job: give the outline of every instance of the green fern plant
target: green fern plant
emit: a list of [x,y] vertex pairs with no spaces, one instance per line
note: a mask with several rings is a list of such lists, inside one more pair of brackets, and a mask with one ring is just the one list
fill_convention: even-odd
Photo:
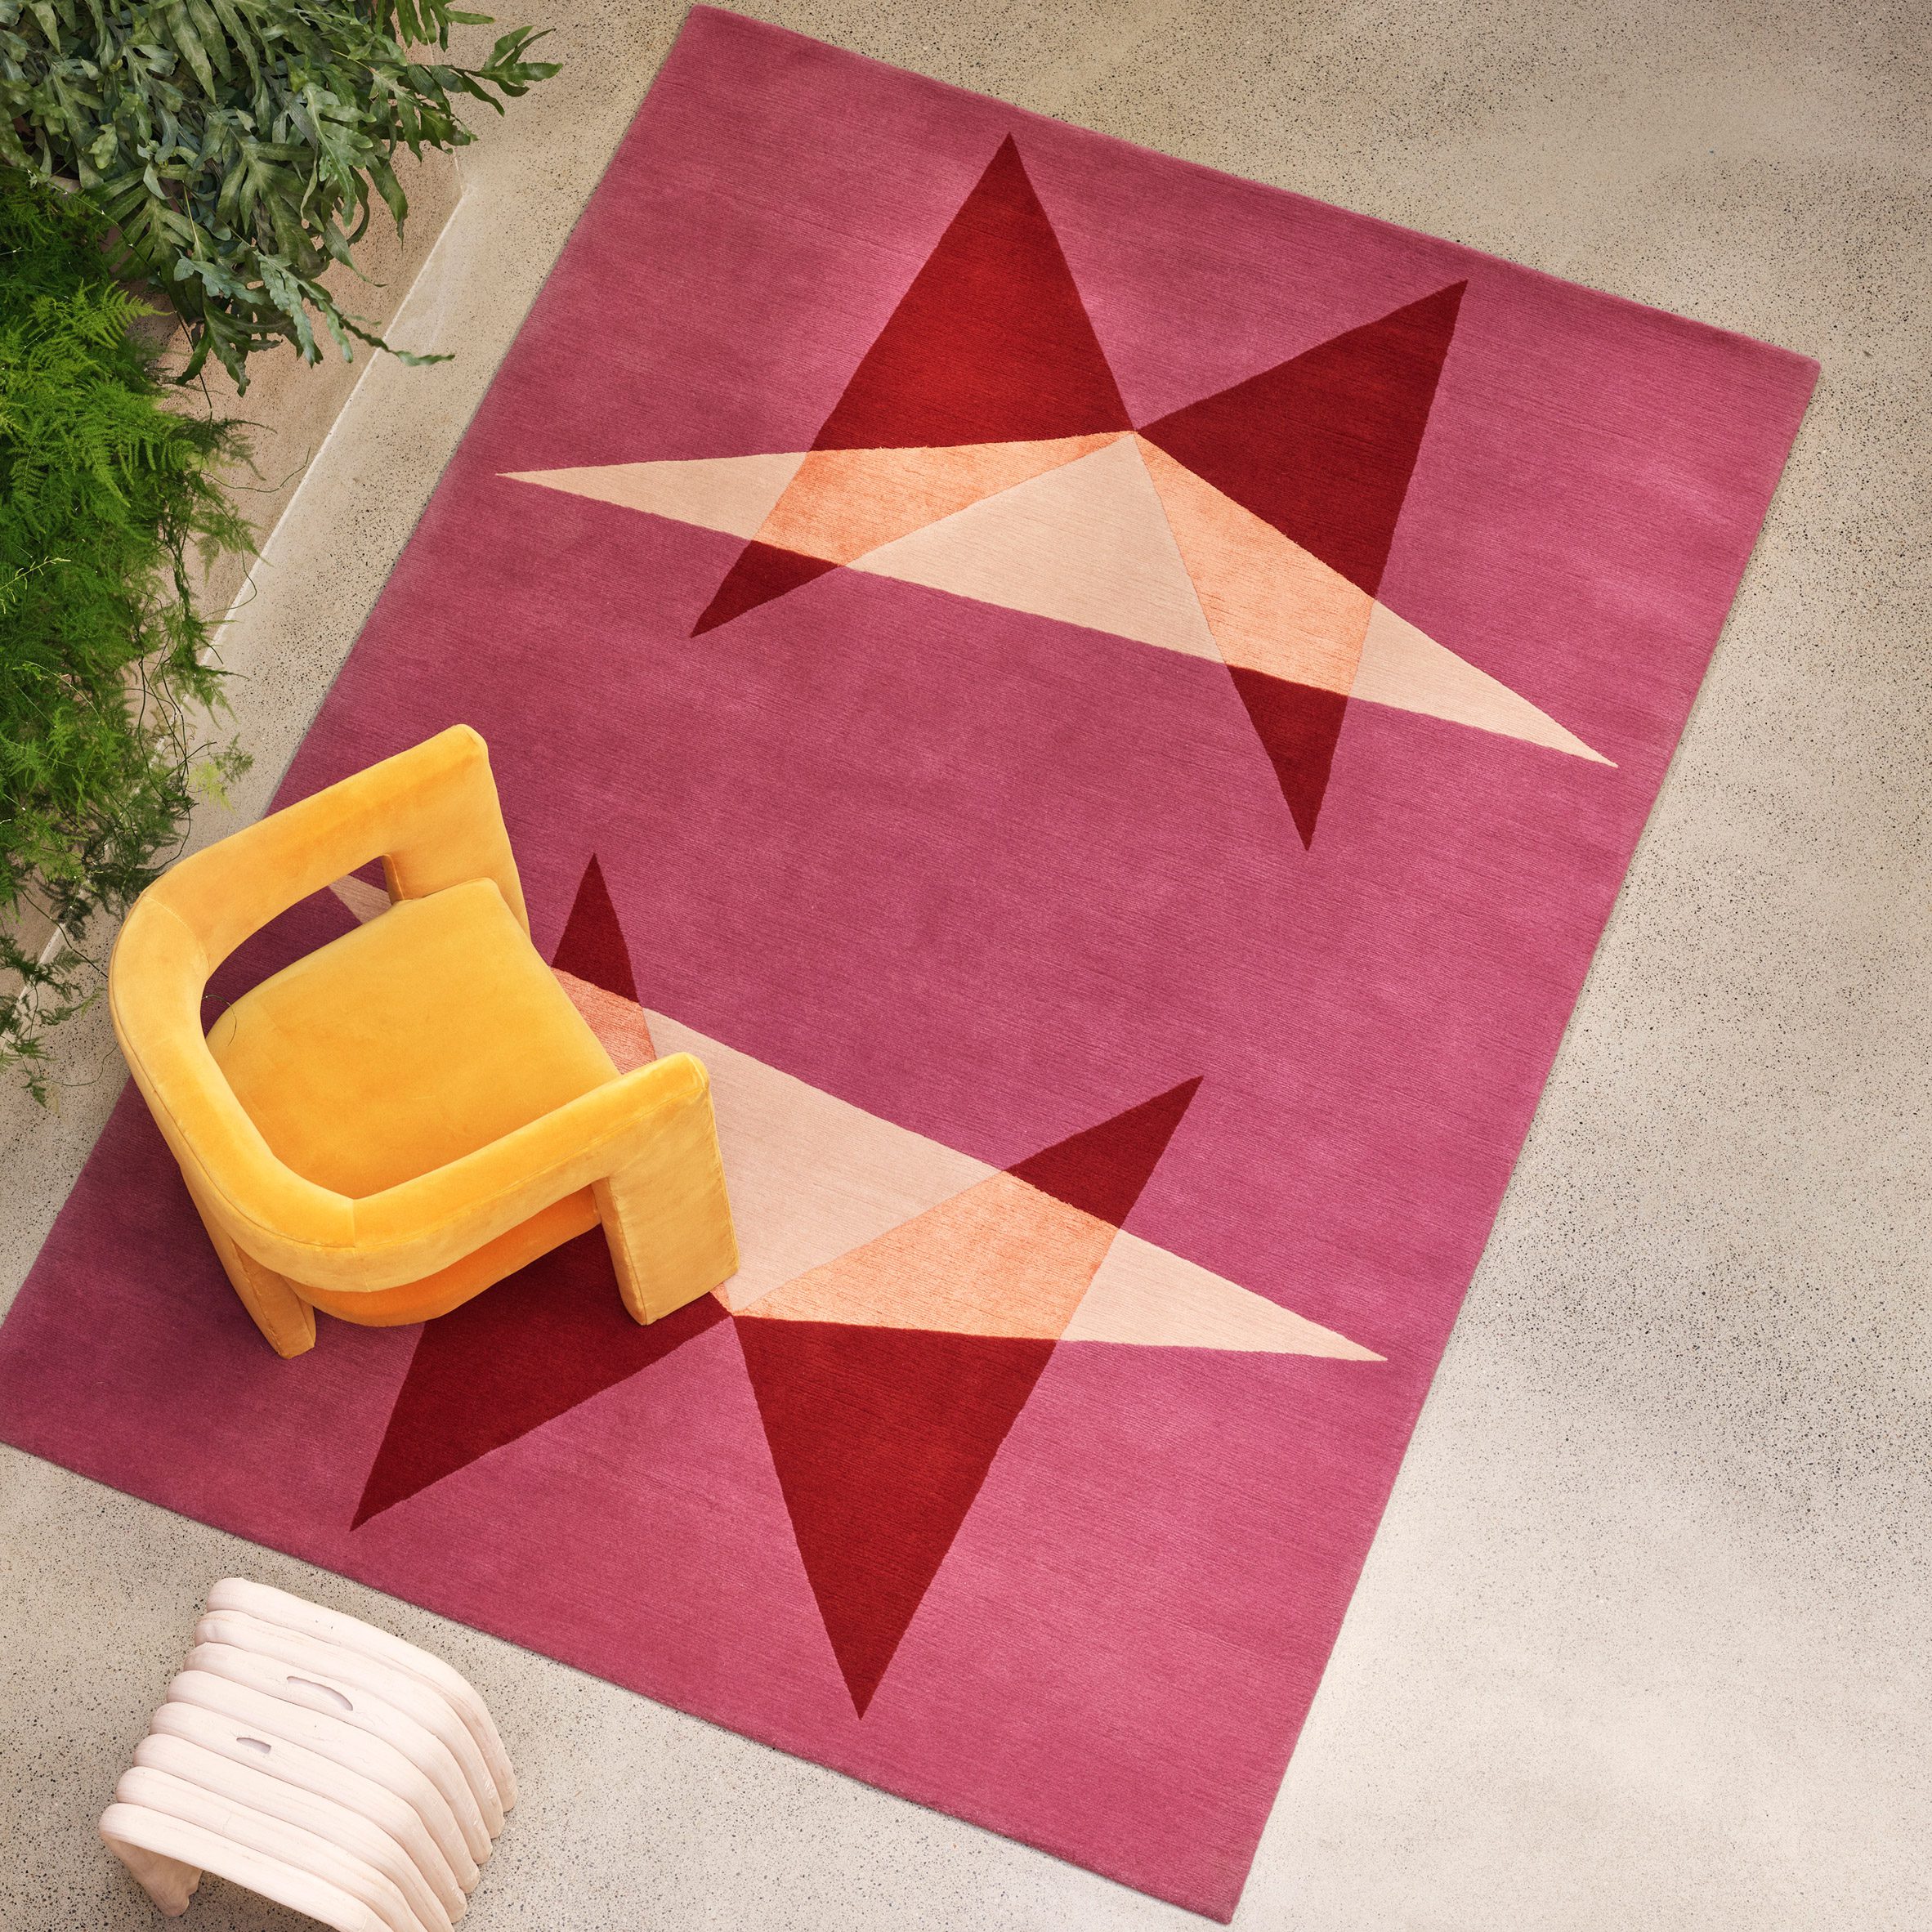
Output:
[[[199,731],[221,704],[221,673],[209,658],[209,628],[191,595],[190,552],[248,552],[252,543],[212,472],[244,454],[235,425],[187,414],[156,371],[154,351],[130,331],[145,311],[107,272],[99,214],[16,170],[0,169],[0,1065],[22,1075],[37,1098],[47,1098],[44,1035],[96,995],[101,963],[86,950],[86,929],[98,914],[118,915],[161,870],[197,795],[218,789],[248,764],[236,747],[203,743]],[[20,933],[51,921],[54,944],[22,946]]]
[[315,317],[348,359],[352,337],[382,349],[389,346],[342,311],[319,279],[333,262],[349,266],[379,202],[402,228],[408,204],[392,166],[397,150],[452,149],[473,139],[458,110],[465,97],[496,110],[558,69],[526,57],[539,34],[523,27],[500,37],[480,67],[413,57],[412,48],[446,52],[452,25],[490,24],[490,16],[457,11],[444,0],[0,0],[0,162],[78,181],[118,228],[124,275],[149,278],[186,322],[192,351],[180,381],[192,380],[212,352],[245,388],[247,356],[286,338],[311,363],[320,358]]

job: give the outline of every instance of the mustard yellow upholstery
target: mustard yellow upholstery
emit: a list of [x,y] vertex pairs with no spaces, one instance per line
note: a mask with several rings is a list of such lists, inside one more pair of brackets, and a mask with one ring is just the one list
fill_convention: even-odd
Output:
[[[640,1322],[658,1318],[727,1280],[738,1263],[704,1069],[691,1055],[674,1055],[620,1076],[530,943],[524,903],[481,738],[458,727],[266,819],[177,865],[136,901],[116,946],[109,979],[116,1035],[239,1295],[271,1344],[287,1356],[313,1345],[315,1307],[364,1325],[409,1323],[444,1313],[564,1241],[602,1223],[626,1307]],[[207,978],[240,941],[301,899],[381,856],[392,908],[265,982],[227,1009],[203,1038],[199,1013]]]

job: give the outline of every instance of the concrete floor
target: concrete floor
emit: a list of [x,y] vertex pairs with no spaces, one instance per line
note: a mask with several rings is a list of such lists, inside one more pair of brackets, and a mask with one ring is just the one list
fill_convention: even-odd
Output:
[[[290,343],[249,358],[248,389],[239,393],[225,369],[211,360],[197,380],[195,394],[208,414],[246,423],[247,458],[221,472],[224,486],[258,535],[273,530],[304,480],[317,451],[368,366],[365,356],[346,363],[327,339],[322,360],[307,364]],[[333,264],[323,279],[347,313],[380,335],[414,284],[463,188],[457,161],[450,154],[428,149],[419,161],[402,152],[396,172],[408,199],[408,217],[402,235],[390,223],[373,224],[356,251],[355,270]],[[223,555],[203,573],[199,595],[203,609],[226,608],[239,597],[250,564],[244,556]],[[168,342],[165,366],[172,374],[185,366],[188,347],[184,332],[177,330]]]
[[[952,7],[794,0],[771,17],[952,82],[1818,354],[1825,378],[1728,633],[1605,942],[1262,1848],[1237,1924],[1305,1932],[1920,1928],[1932,1921],[1928,1318],[1932,785],[1926,522],[1932,484],[1925,103],[1932,97],[1932,36],[1921,0],[965,0]],[[476,1928],[1141,1929],[1192,1921],[1100,1880],[7,1451],[0,1469],[0,1928],[16,1932],[153,1923],[90,1827],[175,1661],[208,1581],[239,1568],[384,1621],[452,1657],[496,1706],[526,1791],[472,1912]],[[257,770],[235,803],[257,811],[293,749],[679,19],[658,0],[559,0],[540,9],[568,65],[463,158],[466,195],[404,309],[396,338],[458,357],[432,370],[372,364],[272,543],[226,648]],[[5,1102],[0,1282],[24,1272],[120,1084],[110,1040],[96,1015],[71,1030],[57,1116]],[[298,1922],[212,1881],[190,1923],[261,1932]]]

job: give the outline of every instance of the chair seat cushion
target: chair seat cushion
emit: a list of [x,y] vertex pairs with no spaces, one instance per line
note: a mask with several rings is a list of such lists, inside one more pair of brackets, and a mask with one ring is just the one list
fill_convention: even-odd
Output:
[[375,1193],[459,1158],[615,1077],[617,1071],[491,883],[481,879],[403,902],[266,980],[227,1008],[208,1034],[209,1048],[238,1098],[279,1159],[308,1180],[351,1197]]

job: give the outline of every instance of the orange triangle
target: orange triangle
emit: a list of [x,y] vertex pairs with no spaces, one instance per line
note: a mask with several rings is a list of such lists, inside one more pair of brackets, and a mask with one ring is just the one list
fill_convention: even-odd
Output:
[[1058,439],[907,449],[839,449],[808,454],[757,534],[761,542],[842,564],[987,497],[1066,464],[1116,439],[1109,433]]
[[637,1004],[555,967],[552,974],[621,1075],[660,1057],[651,1036],[646,1016]]
[[1136,440],[1218,649],[1231,668],[1344,695],[1351,690],[1375,604],[1366,593],[1143,438]]

